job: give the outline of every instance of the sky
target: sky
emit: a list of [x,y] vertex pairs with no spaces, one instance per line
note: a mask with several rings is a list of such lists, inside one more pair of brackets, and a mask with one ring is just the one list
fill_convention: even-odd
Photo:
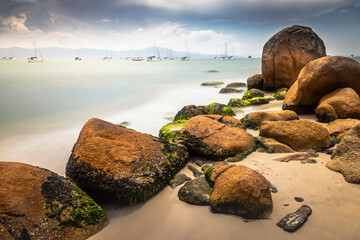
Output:
[[240,56],[261,56],[262,49],[267,40],[277,32],[284,28],[297,24],[311,27],[324,41],[328,55],[360,55],[360,0],[204,0],[53,0],[0,0],[0,48],[15,47],[32,48],[35,40],[38,47],[92,48],[114,50],[140,50],[154,45],[180,51],[185,51],[187,45],[191,52],[207,54],[223,54],[225,42],[228,46],[228,52]]

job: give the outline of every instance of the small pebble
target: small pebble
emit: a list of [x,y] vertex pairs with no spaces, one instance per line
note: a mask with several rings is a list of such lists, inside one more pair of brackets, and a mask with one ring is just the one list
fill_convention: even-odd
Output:
[[303,202],[305,200],[301,197],[294,197],[295,201],[299,202]]

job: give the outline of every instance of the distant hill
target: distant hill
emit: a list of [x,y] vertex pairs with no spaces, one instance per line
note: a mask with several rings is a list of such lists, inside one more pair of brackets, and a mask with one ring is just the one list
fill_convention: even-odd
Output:
[[[107,50],[103,49],[88,49],[90,48],[76,49],[50,47],[52,48],[39,48],[40,51],[45,59],[73,59],[78,56],[84,59],[101,59],[104,57],[111,57],[114,59],[119,59],[121,58],[141,56],[145,58],[149,56],[154,55],[154,48],[152,47],[146,48],[142,50],[116,51]],[[7,57],[11,56],[17,59],[26,59],[34,55],[34,50],[25,48],[15,47],[10,48],[0,48],[0,57]],[[161,58],[168,57],[182,57],[187,54],[184,52],[180,52],[165,48],[158,47],[157,49],[159,53]],[[190,53],[190,58],[214,58],[216,55],[206,55],[198,53]]]

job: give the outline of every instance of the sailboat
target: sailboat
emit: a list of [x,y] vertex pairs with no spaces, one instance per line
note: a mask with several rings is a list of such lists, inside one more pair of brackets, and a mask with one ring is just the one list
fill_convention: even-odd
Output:
[[[154,55],[152,56],[147,57],[147,61],[150,62],[161,61],[160,55],[158,50],[155,45],[155,42],[154,45]],[[156,52],[157,54],[158,57],[156,57]]]
[[225,41],[225,45],[224,56],[223,56],[218,59],[223,60],[234,60],[235,59],[234,56],[228,56],[227,53],[227,44]]
[[[36,43],[34,41],[33,45],[34,43],[34,50],[35,56],[31,57],[30,57],[26,60],[28,60],[28,63],[40,63],[44,61],[43,57],[40,51],[40,49],[39,51],[36,47]],[[38,52],[39,54],[41,58],[38,58]]]
[[186,51],[186,56],[180,58],[181,61],[190,61],[190,54],[187,44],[185,45]]

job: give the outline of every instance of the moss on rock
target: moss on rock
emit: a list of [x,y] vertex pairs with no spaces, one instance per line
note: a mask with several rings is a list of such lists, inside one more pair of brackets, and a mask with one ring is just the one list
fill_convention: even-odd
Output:
[[236,115],[231,108],[224,104],[222,104],[214,102],[206,106],[204,112],[207,114],[213,114],[225,116],[234,116]]
[[189,120],[177,120],[179,121],[172,122],[167,124],[160,129],[159,134],[159,138],[164,141],[169,142],[176,142],[176,140],[174,138],[176,134],[186,123]]
[[256,89],[254,88],[249,90],[243,95],[242,100],[245,100],[257,97],[264,97],[264,92],[258,89]]
[[286,93],[288,90],[288,88],[282,88],[278,89],[274,95],[274,98],[277,100],[284,100],[285,98]]
[[239,107],[251,105],[250,101],[246,100],[243,100],[239,98],[231,98],[228,103],[228,106],[231,107]]

